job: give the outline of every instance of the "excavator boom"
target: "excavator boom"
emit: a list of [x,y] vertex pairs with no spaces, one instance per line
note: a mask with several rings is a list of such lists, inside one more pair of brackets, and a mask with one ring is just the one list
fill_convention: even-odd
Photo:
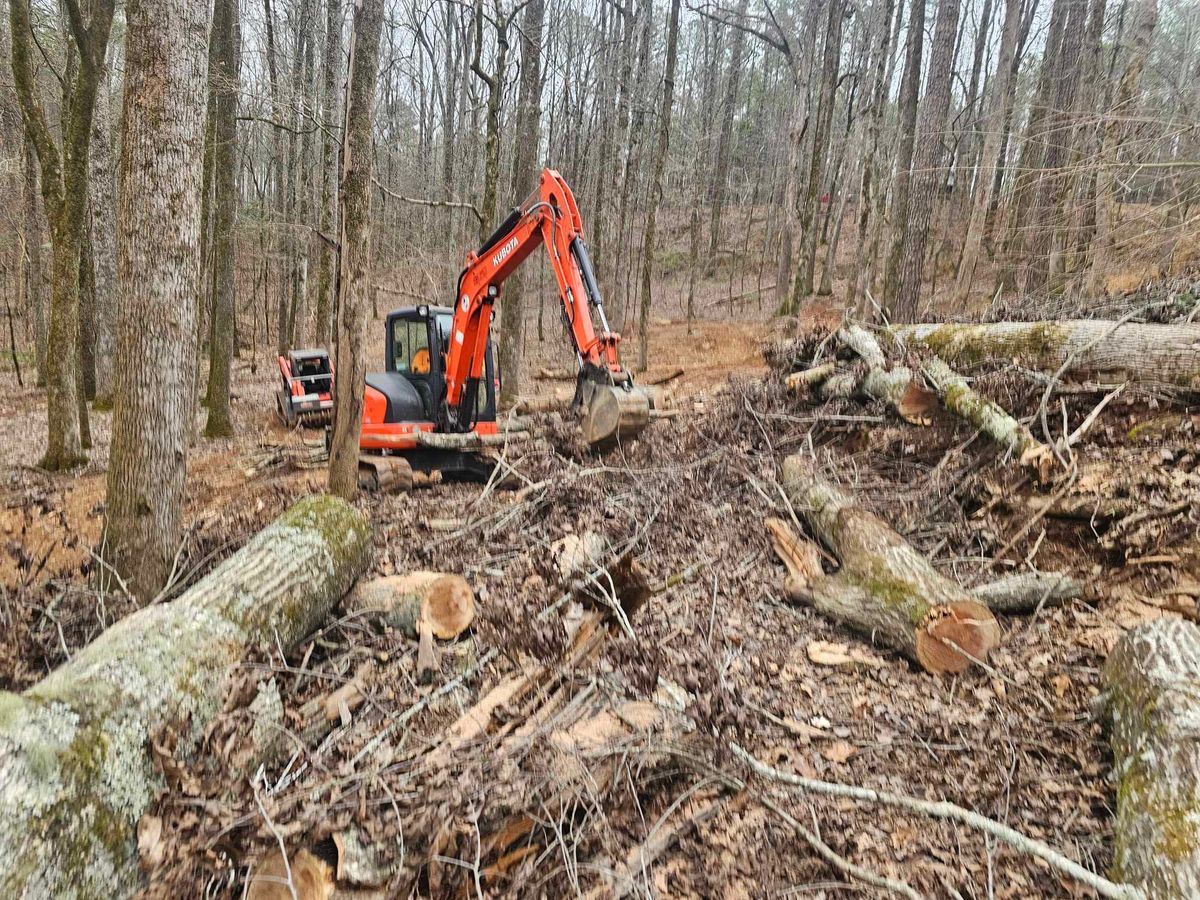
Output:
[[517,207],[479,249],[469,254],[458,282],[447,361],[443,427],[453,432],[472,428],[492,317],[492,309],[505,280],[540,246],[545,246],[556,279],[565,327],[572,338],[578,366],[577,387],[574,404],[582,411],[585,439],[598,444],[620,437],[634,437],[649,421],[649,399],[635,387],[631,376],[621,365],[618,353],[619,335],[610,329],[586,245],[581,217],[571,190],[556,170],[544,169],[536,190]]

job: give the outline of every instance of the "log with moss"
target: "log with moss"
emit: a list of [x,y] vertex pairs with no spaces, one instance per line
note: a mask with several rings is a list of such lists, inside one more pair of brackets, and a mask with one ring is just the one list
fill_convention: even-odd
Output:
[[1200,897],[1200,741],[1196,740],[1200,721],[1200,626],[1179,619],[1163,618],[1141,625],[1126,634],[1113,649],[1104,668],[1104,693],[1111,722],[1110,737],[1116,785],[1113,876],[1158,900],[1178,900]]
[[973,425],[1015,456],[1021,464],[1031,470],[1041,483],[1048,481],[1055,463],[1054,452],[998,404],[975,391],[963,376],[956,372],[940,358],[934,357],[926,362],[924,368],[947,409]]
[[[903,652],[930,672],[959,672],[986,658],[999,641],[1000,629],[992,613],[959,585],[937,572],[926,558],[883,521],[819,475],[811,458],[791,455],[783,463],[783,487],[793,507],[841,564],[838,573],[829,577],[814,569],[790,571],[789,592],[829,617]],[[781,556],[794,562],[803,558],[792,546]]]
[[1019,323],[893,325],[893,332],[908,342],[923,345],[949,364],[962,368],[991,360],[1017,361],[1024,366],[1053,374],[1065,365],[1064,374],[1093,377],[1103,375],[1109,379],[1168,385],[1195,390],[1200,389],[1200,324],[1168,325],[1112,322],[1097,320],[1068,320],[1045,322]]
[[302,499],[213,572],[172,602],[150,606],[115,624],[73,658],[23,694],[0,693],[0,847],[7,862],[0,878],[0,897],[117,897],[133,895],[139,883],[136,841],[138,822],[164,784],[152,758],[150,736],[166,727],[176,731],[181,756],[195,749],[207,726],[222,708],[228,672],[257,644],[289,651],[318,626],[367,565],[371,543],[369,526],[363,516],[341,500],[325,496]]

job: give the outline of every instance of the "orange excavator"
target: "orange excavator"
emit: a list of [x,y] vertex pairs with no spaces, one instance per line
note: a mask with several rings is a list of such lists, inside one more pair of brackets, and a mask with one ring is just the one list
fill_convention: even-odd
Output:
[[[360,448],[364,451],[403,455],[414,469],[469,473],[480,465],[466,453],[455,453],[452,447],[471,448],[471,441],[440,440],[432,435],[475,433],[485,445],[487,436],[497,434],[496,402],[500,379],[490,334],[494,306],[506,279],[540,246],[545,247],[556,279],[564,327],[571,338],[578,368],[572,408],[578,413],[585,440],[595,446],[635,437],[650,422],[650,396],[635,386],[632,375],[621,364],[618,353],[620,336],[611,330],[588,253],[580,214],[572,192],[557,170],[544,169],[536,190],[506,218],[479,249],[468,253],[451,307],[423,305],[398,309],[387,315],[385,338],[385,372],[367,374]],[[289,397],[311,398],[313,391],[300,385],[289,357],[280,357],[282,384],[279,394],[285,420]]]

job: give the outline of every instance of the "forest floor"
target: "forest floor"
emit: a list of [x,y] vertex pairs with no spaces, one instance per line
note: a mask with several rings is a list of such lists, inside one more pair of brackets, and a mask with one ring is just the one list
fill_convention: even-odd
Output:
[[[732,740],[781,771],[957,803],[1047,842],[1100,873],[1110,865],[1113,798],[1106,741],[1092,711],[1104,657],[1125,628],[1168,612],[1194,614],[1200,590],[1199,498],[1193,497],[1182,523],[1130,545],[1089,521],[1045,518],[1029,529],[1026,498],[1043,492],[966,424],[940,411],[924,429],[902,423],[880,406],[796,399],[765,367],[761,348],[770,331],[766,312],[746,322],[700,320],[690,338],[683,323],[655,320],[650,376],[685,369],[671,387],[681,418],[655,423],[640,439],[596,458],[551,419],[548,440],[508,451],[508,463],[536,490],[487,490],[467,483],[359,500],[375,525],[374,575],[428,569],[462,573],[476,590],[481,610],[471,633],[442,653],[443,676],[428,688],[415,683],[415,643],[347,617],[332,622],[289,661],[270,653],[249,661],[231,680],[229,711],[210,731],[208,752],[188,762],[154,811],[169,826],[148,875],[150,896],[239,895],[247,868],[271,853],[281,830],[298,849],[354,825],[423,893],[474,894],[482,826],[495,808],[528,809],[533,818],[525,847],[487,874],[486,891],[556,897],[605,887],[633,849],[669,836],[656,859],[637,871],[628,889],[639,896],[874,896],[876,892],[824,862],[792,828],[811,827],[839,855],[933,897],[1091,896],[1038,861],[969,829],[898,810],[804,794],[749,775],[727,748]],[[1027,569],[1068,572],[1086,583],[1085,597],[1004,622],[1005,637],[985,668],[936,677],[786,599],[763,519],[793,516],[775,481],[784,454],[814,453],[827,474],[895,527],[945,574],[968,586]],[[3,374],[0,407],[10,439],[0,450],[1,688],[24,689],[130,609],[91,554],[100,539],[109,415],[93,413],[93,460],[75,476],[51,476],[34,468],[43,440],[45,406],[40,392],[19,389]],[[463,710],[515,672],[560,665],[581,610],[537,618],[566,587],[550,560],[553,541],[590,531],[631,548],[657,588],[630,625],[608,638],[597,655],[566,668],[559,691],[567,700],[527,737],[517,770],[500,768],[492,744],[473,745],[433,772],[421,754]],[[240,460],[261,442],[288,439],[273,415],[274,363],[264,355],[253,372],[245,359],[235,370],[236,440],[197,443],[190,462],[177,591],[194,582],[300,496],[323,488],[324,470],[279,471],[247,480]],[[1111,403],[1075,448],[1076,457],[1121,477],[1141,472],[1140,488],[1200,470],[1198,409],[1130,388]],[[269,797],[229,780],[226,755],[253,730],[245,708],[259,684],[274,678],[289,712],[354,677],[368,699],[343,729],[265,774]],[[677,716],[658,740],[619,747],[616,775],[598,783],[569,772],[599,752],[564,716],[650,701]],[[980,371],[975,386],[1021,418],[1034,415],[1044,387],[1006,368]],[[1062,394],[1066,430],[1076,428],[1103,395],[1084,391]],[[565,364],[556,333],[529,360],[529,372]],[[429,704],[382,743],[388,723],[423,699]],[[829,311],[816,306],[792,327],[829,326]],[[551,394],[564,384],[530,379],[530,391]],[[491,649],[500,653],[480,671],[472,666]],[[415,861],[437,860],[417,877]]]

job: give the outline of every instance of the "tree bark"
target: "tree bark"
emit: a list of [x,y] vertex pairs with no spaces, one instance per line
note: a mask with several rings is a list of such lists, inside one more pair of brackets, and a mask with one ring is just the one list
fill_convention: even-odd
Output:
[[890,313],[900,291],[904,239],[908,212],[911,172],[917,123],[917,113],[924,34],[925,0],[911,0],[904,71],[899,98],[900,131],[895,163],[895,172],[889,216],[891,240],[884,271],[883,307],[891,321],[896,318]]
[[[718,133],[714,167],[709,185],[708,199],[710,207],[709,243],[706,270],[714,266],[720,244],[721,228],[729,170],[733,145],[732,130],[734,115],[737,104],[745,50],[745,30],[735,26],[722,106],[720,129]],[[748,0],[739,0],[734,12],[737,21],[745,20]]]
[[372,136],[384,0],[365,0],[355,9],[345,114],[342,184],[339,295],[337,317],[335,412],[329,471],[329,491],[351,500],[358,492],[358,460],[366,365],[366,321],[371,289],[371,185],[373,166]]
[[210,438],[233,436],[234,430],[230,402],[232,365],[234,354],[236,303],[235,285],[236,257],[235,227],[237,204],[237,113],[240,77],[240,30],[238,0],[216,0],[212,33],[215,88],[213,139],[214,177],[212,335],[207,393],[208,415],[205,433]]
[[[321,190],[319,227],[323,235],[332,237],[337,221],[337,175],[338,145],[337,134],[338,86],[342,62],[342,24],[340,0],[327,0],[326,13],[326,28],[322,76],[322,123],[323,127],[320,180]],[[336,287],[335,283],[336,249],[322,239],[320,246],[316,291],[314,341],[319,346],[325,346],[330,337],[332,312]]]
[[1141,73],[1148,55],[1150,41],[1157,23],[1158,9],[1156,0],[1132,0],[1130,35],[1127,62],[1116,92],[1114,103],[1104,121],[1099,166],[1097,171],[1096,224],[1093,240],[1093,255],[1085,290],[1086,295],[1099,296],[1106,292],[1106,280],[1112,260],[1114,219],[1117,206],[1115,170],[1117,166],[1125,119],[1132,114],[1129,108],[1134,99]]
[[[513,187],[519,197],[528,189],[532,190],[537,180],[540,139],[541,73],[541,54],[542,32],[545,4],[544,0],[532,0],[525,8],[523,26],[521,30],[521,73],[516,126],[517,131],[513,173]],[[514,402],[519,395],[525,331],[525,310],[521,276],[519,271],[509,278],[500,307],[499,361],[501,374],[501,401],[506,404]]]
[[94,363],[95,367],[94,406],[99,409],[112,408],[115,359],[115,332],[117,297],[116,203],[112,138],[112,119],[107,65],[105,75],[98,87],[89,150],[89,223],[94,295]]
[[1013,64],[1020,21],[1020,0],[1005,0],[1005,19],[996,71],[988,100],[987,111],[982,121],[984,141],[967,230],[956,278],[954,301],[956,306],[961,306],[968,297],[977,265],[988,211],[991,207],[996,171],[999,163],[1003,126],[1011,104]]
[[[230,671],[254,645],[267,645],[288,652],[317,627],[366,566],[371,546],[369,526],[361,514],[336,498],[313,497],[301,501],[176,601],[143,609],[114,625],[72,659],[22,695],[0,693],[0,791],[6,813],[0,823],[0,846],[11,863],[0,877],[0,892],[7,896],[131,896],[138,886],[137,825],[163,785],[152,746],[166,728],[177,729],[178,749],[186,754],[196,748],[209,722],[221,711]],[[131,24],[145,27],[138,6],[130,2]]]
[[928,561],[885,523],[817,474],[813,460],[791,455],[783,463],[783,487],[796,510],[842,563],[836,576],[824,576],[818,568],[791,572],[788,591],[812,604],[823,613],[867,635],[897,648],[931,672],[961,672],[975,661],[983,661],[999,641],[1000,629],[991,613],[962,588],[938,573]]
[[921,120],[921,140],[915,156],[907,214],[904,220],[900,283],[899,290],[889,307],[893,320],[911,321],[917,318],[919,296],[923,275],[925,254],[934,204],[945,175],[944,135],[948,120],[960,7],[959,0],[939,0]]
[[118,236],[118,272],[121,301],[118,320],[116,388],[106,500],[106,538],[108,559],[140,600],[150,601],[167,584],[178,549],[187,452],[191,440],[195,369],[195,326],[200,236],[200,209],[210,7],[192,0],[172,0],[168,3],[131,0],[127,4],[125,86]]
[[46,385],[46,360],[48,337],[45,296],[41,258],[42,242],[42,230],[38,207],[38,170],[36,150],[26,130],[24,146],[24,182],[23,205],[24,211],[23,232],[27,262],[26,273],[26,299],[32,313],[33,323],[36,376],[36,383],[40,388]]
[[1008,615],[1032,612],[1044,605],[1055,606],[1067,600],[1082,596],[1083,587],[1076,579],[1063,573],[1049,572],[1031,572],[1015,574],[971,589],[972,596],[994,612]]
[[670,128],[674,96],[674,84],[677,54],[680,0],[671,0],[667,36],[667,53],[651,187],[648,201],[644,236],[639,313],[638,371],[645,371],[648,365],[649,317],[652,297],[651,284],[656,248],[656,217],[661,200],[663,176],[669,144]]
[[1007,322],[972,325],[956,324],[894,325],[894,332],[905,340],[925,346],[951,365],[965,367],[992,360],[1010,361],[1017,358],[1025,366],[1052,373],[1064,366],[1062,374],[1111,376],[1118,381],[1128,379],[1147,384],[1159,384],[1194,390],[1200,389],[1200,325],[1119,324],[1100,320],[1062,320],[1046,322]]
[[1196,741],[1197,687],[1200,683],[1200,627],[1172,617],[1143,624],[1126,634],[1113,649],[1103,671],[1106,706],[1112,722],[1110,739],[1114,762],[1117,807],[1114,829],[1113,877],[1140,889],[1156,900],[1180,900],[1200,896],[1200,845],[1195,834],[1200,813],[1200,742]]
[[33,64],[33,36],[29,0],[14,0],[9,4],[14,83],[25,128],[38,157],[42,193],[51,236],[52,258],[52,286],[46,357],[47,416],[47,450],[40,463],[43,468],[54,470],[68,469],[83,462],[77,390],[80,256],[86,213],[89,149],[95,99],[104,66],[113,13],[113,0],[96,0],[86,24],[78,0],[65,0],[72,44],[78,51],[78,64],[68,86],[64,82],[64,93],[71,101],[63,112],[61,152],[37,93]]

